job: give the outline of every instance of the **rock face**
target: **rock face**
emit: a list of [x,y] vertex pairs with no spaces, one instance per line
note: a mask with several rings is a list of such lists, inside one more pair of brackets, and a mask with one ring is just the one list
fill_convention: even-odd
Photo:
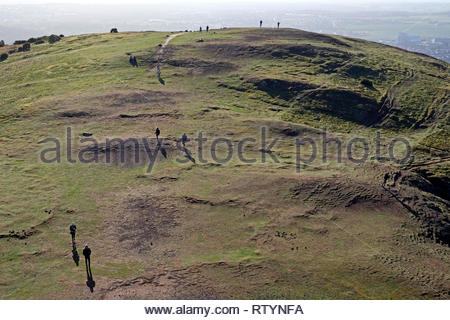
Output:
[[30,51],[31,47],[32,46],[28,43],[27,43],[23,45],[23,51]]
[[50,44],[57,42],[61,40],[61,37],[57,35],[53,34],[49,36],[48,40]]
[[437,241],[450,245],[450,202],[444,199],[439,196],[439,188],[434,185],[429,181],[418,174],[406,171],[397,171],[399,172],[387,173],[384,178],[383,187],[388,191],[409,211],[421,222],[424,228],[424,235]]

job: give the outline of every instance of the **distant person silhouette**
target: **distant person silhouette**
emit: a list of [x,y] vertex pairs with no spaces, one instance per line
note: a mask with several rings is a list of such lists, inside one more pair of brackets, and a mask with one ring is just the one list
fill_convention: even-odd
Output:
[[70,229],[70,233],[72,237],[72,241],[74,244],[76,233],[76,226],[74,222],[72,222],[69,228]]
[[209,32],[209,26],[207,24],[206,28],[206,32]]
[[262,26],[263,22],[264,21],[260,20],[260,29]]
[[181,139],[183,147],[185,147],[186,142],[188,141],[188,138],[185,132],[182,136],[182,139]]
[[202,27],[201,28],[200,26],[199,31],[202,32]]
[[85,258],[86,267],[87,277],[86,285],[88,286],[91,292],[95,291],[94,290],[93,288],[95,287],[95,282],[93,279],[90,262],[91,250],[88,246],[88,244],[86,244],[84,249],[83,250],[83,254]]
[[277,22],[277,27],[279,30],[280,24],[280,22]]
[[133,66],[134,66],[134,61],[133,56],[130,55],[129,59],[129,63]]
[[134,67],[138,67],[138,64],[136,56],[134,56],[133,59],[133,63]]
[[159,140],[160,130],[159,128],[156,128],[155,133],[157,140]]
[[92,275],[90,263],[91,250],[88,246],[88,244],[86,244],[84,249],[83,250],[83,254],[85,258],[86,268],[86,270],[88,274],[88,276],[91,276],[92,278]]

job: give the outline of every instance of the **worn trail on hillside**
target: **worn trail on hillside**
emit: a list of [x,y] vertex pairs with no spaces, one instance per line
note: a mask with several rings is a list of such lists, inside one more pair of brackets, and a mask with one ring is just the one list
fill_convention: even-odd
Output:
[[156,61],[157,59],[157,64],[151,68],[150,72],[154,72],[164,57],[165,52],[165,48],[168,46],[169,42],[178,36],[182,35],[183,33],[182,31],[181,33],[173,34],[168,37],[167,38],[162,45],[160,49],[156,52],[155,57]]

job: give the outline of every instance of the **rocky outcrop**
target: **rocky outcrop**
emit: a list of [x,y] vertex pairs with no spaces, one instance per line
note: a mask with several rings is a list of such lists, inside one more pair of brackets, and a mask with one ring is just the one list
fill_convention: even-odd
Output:
[[424,230],[424,235],[437,241],[450,245],[450,216],[449,214],[450,202],[444,199],[439,196],[439,188],[423,177],[415,173],[407,171],[398,171],[385,174],[383,183],[383,187],[423,224]]

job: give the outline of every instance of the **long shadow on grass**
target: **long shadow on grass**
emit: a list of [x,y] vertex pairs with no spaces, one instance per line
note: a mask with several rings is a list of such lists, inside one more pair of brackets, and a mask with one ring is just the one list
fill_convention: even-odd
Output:
[[93,293],[95,285],[95,282],[93,278],[91,269],[90,264],[90,258],[85,258],[86,267],[87,279],[86,284],[89,288],[91,293]]
[[80,258],[78,253],[76,245],[74,239],[72,242],[72,257],[77,267],[78,265],[79,267],[79,262]]

